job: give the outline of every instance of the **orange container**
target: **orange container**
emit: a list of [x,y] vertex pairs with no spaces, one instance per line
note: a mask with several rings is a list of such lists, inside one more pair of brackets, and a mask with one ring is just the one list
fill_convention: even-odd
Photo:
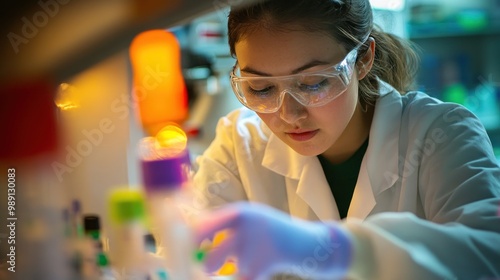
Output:
[[175,35],[167,30],[150,30],[141,33],[135,37],[130,46],[129,52],[132,65],[133,75],[133,100],[140,123],[147,134],[153,137],[163,127],[171,122],[180,125],[188,118],[188,102],[186,85],[182,74],[181,61],[181,51],[180,46]]

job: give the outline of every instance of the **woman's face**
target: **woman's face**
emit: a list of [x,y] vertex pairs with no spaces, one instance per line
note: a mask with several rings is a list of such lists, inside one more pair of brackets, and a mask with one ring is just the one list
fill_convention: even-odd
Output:
[[[338,148],[342,148],[350,142],[344,132],[352,130],[347,128],[354,125],[362,114],[361,110],[356,110],[358,101],[358,82],[355,72],[347,90],[335,99],[325,105],[317,107],[306,107],[286,93],[281,107],[276,113],[257,113],[260,117],[279,138],[297,152],[307,156],[315,156],[329,151]],[[295,31],[279,32],[262,29],[245,35],[235,44],[235,50],[242,76],[256,76],[255,72],[267,76],[280,76],[294,74],[300,69],[299,73],[305,73],[318,71],[342,61],[347,53],[345,49],[334,39],[321,33],[314,33],[302,31]]]

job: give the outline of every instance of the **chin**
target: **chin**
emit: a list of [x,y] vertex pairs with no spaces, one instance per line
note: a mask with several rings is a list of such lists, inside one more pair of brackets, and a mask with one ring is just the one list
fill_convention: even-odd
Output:
[[310,144],[311,145],[289,145],[294,151],[304,156],[317,156],[323,153],[326,149]]

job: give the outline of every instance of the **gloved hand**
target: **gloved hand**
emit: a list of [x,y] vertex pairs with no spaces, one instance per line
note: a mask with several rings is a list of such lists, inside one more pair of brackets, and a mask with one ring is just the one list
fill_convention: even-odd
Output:
[[314,279],[335,279],[344,277],[351,263],[352,249],[351,239],[348,232],[335,223],[328,224],[295,219],[288,215],[265,205],[243,202],[238,202],[221,208],[200,218],[195,224],[195,230],[198,244],[207,239],[212,240],[215,234],[222,230],[227,230],[227,235],[224,241],[209,251],[206,258],[205,264],[207,272],[213,272],[218,270],[228,258],[235,258],[238,266],[238,276],[248,280],[269,279],[276,274],[296,275],[296,276]]

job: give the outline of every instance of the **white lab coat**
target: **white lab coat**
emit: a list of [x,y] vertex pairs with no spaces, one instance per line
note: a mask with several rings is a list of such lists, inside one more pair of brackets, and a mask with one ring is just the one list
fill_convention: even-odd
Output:
[[[361,250],[356,252],[357,260],[351,269],[363,279],[399,280],[404,279],[462,279],[473,280],[500,279],[500,169],[485,130],[477,118],[462,106],[441,102],[422,93],[412,92],[403,96],[387,84],[382,83],[369,136],[369,144],[363,159],[347,218],[341,223],[353,233]],[[255,113],[243,108],[234,111],[219,120],[213,144],[197,159],[198,170],[194,178],[194,184],[203,196],[200,206],[215,206],[240,200],[248,200],[264,203],[303,219],[327,221],[340,220],[336,204],[317,157],[303,156],[295,152],[274,135]]]

